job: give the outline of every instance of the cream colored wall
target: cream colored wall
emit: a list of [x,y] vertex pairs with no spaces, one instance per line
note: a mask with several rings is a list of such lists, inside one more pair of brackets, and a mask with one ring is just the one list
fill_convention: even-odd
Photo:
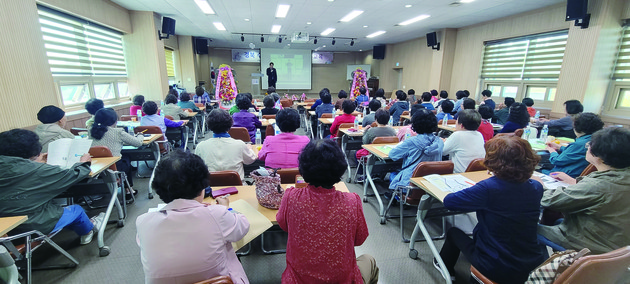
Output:
[[193,44],[191,36],[178,36],[179,45],[179,49],[178,51],[181,68],[181,77],[182,84],[185,88],[191,92],[194,92],[195,88],[199,84],[197,83],[196,66],[195,55],[193,49]]
[[[380,60],[380,76],[379,80],[380,88],[382,88],[387,92],[391,92],[397,90],[398,74],[394,69],[402,67],[402,84],[399,88],[405,90],[411,89],[420,90],[425,90],[430,88],[429,83],[432,70],[431,68],[433,57],[433,49],[426,47],[426,39],[423,37],[396,44],[390,44],[386,46],[386,50],[385,59]],[[398,67],[395,64],[399,63]]]
[[108,0],[38,0],[37,2],[43,5],[86,19],[125,33],[132,33],[132,27],[129,15],[129,11]]

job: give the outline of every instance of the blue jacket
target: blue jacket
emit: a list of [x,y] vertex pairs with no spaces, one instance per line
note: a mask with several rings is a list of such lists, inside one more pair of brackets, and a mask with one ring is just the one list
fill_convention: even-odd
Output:
[[589,164],[585,157],[587,150],[585,147],[586,143],[591,140],[591,135],[585,135],[576,139],[574,143],[561,147],[558,152],[553,152],[550,154],[549,161],[554,164],[554,168],[550,170],[543,170],[542,172],[546,174],[553,172],[563,172],[574,178],[578,177],[581,173]]
[[332,113],[334,110],[334,105],[330,104],[322,104],[318,106],[315,111],[317,115],[318,119],[319,118],[325,113]]
[[436,115],[437,120],[440,121],[446,117],[447,121],[448,120],[454,119],[452,115],[450,114],[446,114],[448,113],[441,112]]
[[524,126],[522,126],[517,123],[511,121],[507,121],[501,130],[500,133],[512,133],[516,131],[517,129],[524,128]]
[[457,112],[461,109],[463,101],[465,98],[466,97],[462,98],[456,101],[454,105],[453,112],[455,113]]
[[428,102],[424,103],[423,103],[420,105],[425,106],[426,109],[429,110],[435,110],[435,109],[432,103]]
[[355,100],[357,103],[357,105],[359,105],[365,102],[368,102],[369,101],[369,97],[366,95],[360,95],[358,96],[357,96]]
[[321,105],[322,104],[322,100],[321,99],[317,99],[315,103],[312,105],[310,109],[312,110],[316,110],[317,106]]
[[409,180],[417,164],[424,161],[441,161],[444,144],[442,140],[433,134],[418,134],[407,139],[390,151],[388,156],[395,161],[403,159],[403,166],[401,172],[399,173],[391,180],[389,188],[394,189],[398,186],[409,186]]
[[390,107],[389,111],[392,116],[392,120],[394,124],[398,123],[403,112],[409,110],[409,103],[406,101],[399,101],[395,103]]

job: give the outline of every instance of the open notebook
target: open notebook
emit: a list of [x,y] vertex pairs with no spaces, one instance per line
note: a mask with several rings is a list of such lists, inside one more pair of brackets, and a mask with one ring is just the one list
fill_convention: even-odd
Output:
[[47,164],[53,165],[57,165],[65,169],[69,168],[76,163],[80,162],[80,158],[85,154],[89,152],[92,142],[92,140],[86,139],[78,139],[62,138],[49,143],[48,150]]
[[454,175],[446,175],[444,176],[440,175],[434,174],[432,175],[424,176],[425,181],[426,180],[441,190],[447,192],[456,192],[467,188],[475,185],[475,182],[463,176],[458,174]]

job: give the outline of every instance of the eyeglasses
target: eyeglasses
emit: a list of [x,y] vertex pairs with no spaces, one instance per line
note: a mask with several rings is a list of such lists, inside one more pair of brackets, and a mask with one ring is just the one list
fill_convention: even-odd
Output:
[[589,149],[591,145],[590,141],[585,144],[585,148]]

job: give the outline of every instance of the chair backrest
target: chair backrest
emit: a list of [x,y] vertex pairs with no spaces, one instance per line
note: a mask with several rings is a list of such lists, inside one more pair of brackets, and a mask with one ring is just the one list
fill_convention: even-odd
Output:
[[517,129],[514,133],[515,136],[520,137],[523,135],[524,131],[524,129],[520,128],[521,129]]
[[270,125],[267,125],[265,133],[266,133],[266,136],[274,136],[275,134],[275,130],[273,126],[274,125],[268,124]]
[[[164,134],[158,126],[139,126],[134,128],[134,133],[140,133],[145,130],[144,134]],[[166,153],[168,150],[165,145],[161,143],[157,143],[159,144],[159,148],[161,153]],[[161,137],[156,140],[157,141],[166,141],[165,136],[166,135],[162,135]]]
[[188,108],[183,108],[182,110],[184,111],[193,112],[192,109]]
[[624,274],[628,273],[628,268],[630,265],[630,246],[626,246],[621,248],[604,254],[583,256],[577,260],[562,273],[558,277],[553,283],[556,284],[584,284],[588,283],[609,284],[617,283]]
[[372,142],[372,144],[381,144],[394,143],[398,143],[399,141],[398,137],[394,136],[387,136],[383,137],[376,137]]
[[265,119],[275,119],[276,117],[276,115],[263,115],[262,118]]
[[[412,173],[412,178],[417,177],[422,177],[427,175],[436,174],[443,175],[448,174],[452,174],[454,169],[454,163],[451,161],[430,161],[428,162],[420,162],[416,167]],[[425,194],[424,190],[417,189],[412,191],[410,195],[407,196],[406,202],[409,204],[417,204],[421,197]]]
[[276,172],[280,175],[282,184],[294,184],[296,181],[296,176],[300,175],[299,170],[298,168],[286,168],[284,169],[280,169]]
[[457,122],[457,120],[455,119],[449,119],[451,120],[447,120],[447,124],[456,124]]
[[316,99],[306,99],[305,102],[310,103],[310,102],[315,103],[316,101]]
[[[352,128],[354,127],[354,123],[342,123],[340,124],[338,129],[347,128]],[[337,134],[339,137],[339,130]]]
[[486,168],[483,164],[483,163],[485,159],[483,158],[477,158],[473,160],[472,160],[465,171],[466,172],[481,171],[486,170]]
[[284,98],[286,99],[281,99],[280,101],[283,108],[288,108],[292,106],[293,104],[292,100],[290,99],[288,99]]
[[210,172],[208,176],[209,186],[242,186],[242,181],[239,175],[236,171],[218,171],[216,172]]
[[581,176],[585,176],[593,172],[597,171],[597,169],[593,164],[589,164],[583,171],[580,175]]
[[[113,155],[109,148],[105,146],[91,146],[89,150],[89,154],[94,158],[108,157],[112,157]],[[116,165],[114,163],[113,165],[108,168],[112,170],[117,171]]]
[[486,284],[496,284],[496,282],[494,282],[485,276],[480,272],[473,266],[471,265],[470,269],[472,277],[479,283]]
[[74,127],[70,129],[70,131],[73,135],[78,136],[79,136],[79,132],[86,132],[89,130],[86,128],[78,128]]
[[411,113],[408,111],[402,111],[404,112],[400,115],[408,115]]
[[195,106],[199,107],[203,107],[206,106],[202,103],[195,103]]
[[323,113],[320,118],[332,118],[332,113]]
[[132,117],[138,117],[135,115],[121,115],[120,117],[120,121],[131,121],[132,119]]
[[205,280],[198,282],[192,283],[195,284],[234,284],[232,280],[229,276],[219,276],[206,280]]
[[229,135],[233,138],[244,141],[245,143],[252,142],[249,133],[247,129],[243,127],[233,127],[228,130]]

